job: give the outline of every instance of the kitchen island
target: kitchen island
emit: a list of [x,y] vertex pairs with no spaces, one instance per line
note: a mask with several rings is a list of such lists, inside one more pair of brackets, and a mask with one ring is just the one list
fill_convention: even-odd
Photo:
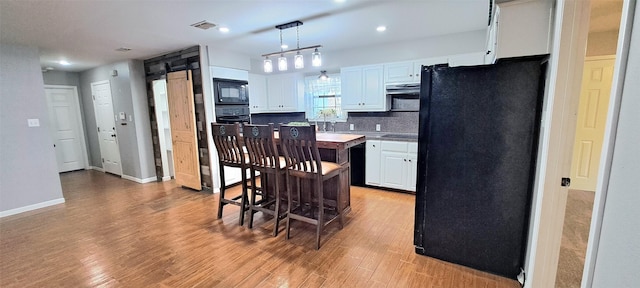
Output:
[[[351,134],[327,133],[317,132],[316,137],[317,144],[322,161],[337,163],[342,166],[340,176],[330,180],[325,185],[325,195],[332,199],[336,199],[339,210],[345,215],[349,213],[351,209],[350,202],[350,148],[360,144],[365,143],[365,135]],[[279,141],[279,133],[275,132],[276,141]],[[338,187],[343,192],[338,195]]]

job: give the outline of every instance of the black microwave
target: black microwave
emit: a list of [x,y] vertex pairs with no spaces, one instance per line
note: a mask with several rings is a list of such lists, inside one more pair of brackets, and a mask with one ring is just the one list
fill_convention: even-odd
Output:
[[242,104],[249,104],[248,82],[241,80],[233,80],[227,79],[213,78],[213,92],[215,100],[215,104],[219,105],[230,104],[235,104],[233,105]]

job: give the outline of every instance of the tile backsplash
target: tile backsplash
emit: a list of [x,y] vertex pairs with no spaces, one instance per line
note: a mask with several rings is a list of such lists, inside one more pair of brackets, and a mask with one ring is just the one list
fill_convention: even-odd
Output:
[[418,112],[413,111],[409,112],[389,111],[391,112],[349,112],[347,122],[337,122],[335,129],[337,131],[348,131],[350,124],[354,124],[355,131],[376,131],[376,125],[379,124],[382,132],[407,133],[418,133]]
[[[391,111],[387,112],[348,112],[347,122],[339,122],[335,123],[335,131],[349,131],[350,124],[354,124],[355,131],[376,131],[376,125],[379,124],[381,128],[380,132],[409,133],[418,133],[418,112],[414,111],[408,112]],[[278,113],[252,114],[252,123],[256,124],[279,123],[284,123],[302,121],[306,121],[304,112],[298,113]],[[322,127],[322,122],[318,122],[318,126]],[[331,131],[330,124],[326,128]]]

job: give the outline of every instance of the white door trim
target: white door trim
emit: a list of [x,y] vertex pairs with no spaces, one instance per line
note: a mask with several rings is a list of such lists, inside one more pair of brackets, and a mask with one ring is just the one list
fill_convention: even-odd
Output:
[[539,154],[534,191],[530,224],[530,234],[525,263],[526,275],[525,287],[554,287],[561,241],[563,221],[565,212],[568,187],[561,187],[561,178],[570,176],[572,152],[575,136],[576,115],[578,108],[582,75],[588,32],[589,0],[558,0],[556,4],[551,55],[541,124]]
[[84,169],[89,169],[88,154],[87,150],[85,130],[84,125],[84,121],[82,115],[83,115],[80,106],[79,96],[77,86],[63,85],[44,85],[45,90],[48,89],[68,89],[73,90],[74,103],[74,107],[79,118],[78,124],[80,131],[80,139],[81,143],[82,153],[84,164]]
[[624,1],[622,11],[615,62],[614,67],[614,74],[606,124],[595,196],[585,260],[581,287],[591,287],[593,283],[593,278],[601,233],[603,219],[610,177],[611,167],[616,138],[616,133],[619,115],[627,63],[635,8],[635,1]]

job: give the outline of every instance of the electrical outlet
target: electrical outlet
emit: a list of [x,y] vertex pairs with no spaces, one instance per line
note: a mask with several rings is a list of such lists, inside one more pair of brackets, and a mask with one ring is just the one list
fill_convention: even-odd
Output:
[[350,124],[349,127],[349,128],[351,131],[355,130],[355,128],[354,124]]
[[376,124],[376,131],[381,131],[381,125],[380,124]]

